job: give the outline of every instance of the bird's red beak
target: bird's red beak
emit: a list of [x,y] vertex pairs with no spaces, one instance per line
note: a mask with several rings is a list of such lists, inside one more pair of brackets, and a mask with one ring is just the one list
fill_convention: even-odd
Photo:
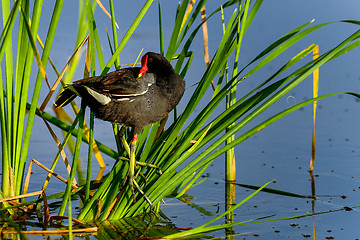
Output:
[[140,77],[144,74],[145,74],[148,69],[147,67],[148,55],[144,55],[141,60],[141,68],[139,72],[138,77]]

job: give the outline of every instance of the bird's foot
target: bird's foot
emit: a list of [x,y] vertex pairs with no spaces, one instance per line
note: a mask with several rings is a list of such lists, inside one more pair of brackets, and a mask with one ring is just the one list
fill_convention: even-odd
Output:
[[[157,166],[156,165],[144,162],[141,162],[135,161],[135,164],[136,166],[147,167],[156,169],[159,175],[162,175],[162,173],[161,169]],[[130,159],[123,157],[118,157],[119,160],[130,162]],[[140,171],[136,174],[143,174]]]
[[139,171],[136,172],[138,173],[134,176],[130,170],[129,170],[123,182],[122,187],[124,187],[127,182],[128,182],[133,200],[133,203],[136,203],[136,197],[134,187],[135,185],[136,190],[142,195],[149,205],[150,207],[150,211],[155,214],[153,205],[149,198],[147,196],[136,181],[136,178],[140,175],[145,181],[145,185],[146,183],[146,179],[143,174]]
[[[158,173],[161,175],[162,173],[159,167],[152,164],[147,163],[143,162],[138,162],[135,160],[136,150],[136,146],[138,135],[136,134],[134,135],[130,147],[126,140],[124,134],[125,129],[126,128],[122,127],[119,133],[120,134],[120,138],[126,151],[129,156],[129,159],[123,157],[119,157],[120,160],[129,161],[129,169],[125,179],[123,185],[128,181],[134,203],[136,202],[136,198],[134,189],[134,185],[135,187],[139,193],[143,196],[145,200],[149,203],[151,212],[155,212],[153,210],[153,205],[149,199],[136,181],[137,177],[139,176],[144,179],[144,183],[146,186],[146,178],[141,171],[141,167],[149,167],[157,169]],[[136,173],[135,175],[135,171],[136,169]]]

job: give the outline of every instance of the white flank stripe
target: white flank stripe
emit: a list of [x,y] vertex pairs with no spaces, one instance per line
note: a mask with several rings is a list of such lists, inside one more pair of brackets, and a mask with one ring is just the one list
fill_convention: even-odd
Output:
[[94,97],[97,101],[103,105],[104,105],[108,104],[111,100],[111,98],[103,94],[101,94],[93,90],[92,89],[85,86],[86,89],[90,95]]
[[133,97],[143,95],[148,92],[148,89],[146,89],[146,90],[140,93],[128,94],[110,94],[114,97]]
[[[123,101],[128,101],[131,99],[129,98],[118,98],[116,99],[114,100],[116,101],[120,101],[118,102]],[[131,101],[130,100],[130,102],[131,102]]]

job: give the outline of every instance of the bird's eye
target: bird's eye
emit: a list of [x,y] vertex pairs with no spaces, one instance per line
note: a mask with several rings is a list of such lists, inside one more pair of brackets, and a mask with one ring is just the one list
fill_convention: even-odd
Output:
[[153,60],[153,58],[149,58],[148,61],[149,62],[151,63]]

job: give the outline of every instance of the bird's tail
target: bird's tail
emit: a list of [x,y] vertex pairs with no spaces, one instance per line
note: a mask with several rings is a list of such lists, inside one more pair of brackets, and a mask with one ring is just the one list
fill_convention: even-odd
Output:
[[75,91],[70,87],[66,87],[64,91],[60,93],[60,95],[55,102],[54,105],[55,108],[66,106],[68,104],[77,97],[76,91]]

